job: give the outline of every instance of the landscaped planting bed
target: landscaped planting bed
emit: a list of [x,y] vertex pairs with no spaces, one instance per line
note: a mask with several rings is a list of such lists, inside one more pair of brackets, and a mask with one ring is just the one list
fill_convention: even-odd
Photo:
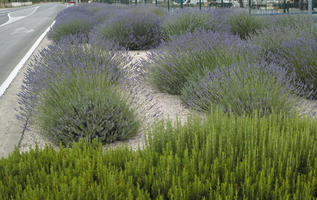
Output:
[[[53,42],[34,59],[28,70],[19,96],[20,110],[19,119],[23,120],[27,130],[23,136],[21,146],[6,159],[0,160],[0,199],[317,199],[317,122],[314,118],[315,112],[307,109],[313,107],[317,86],[316,62],[317,48],[316,22],[304,16],[250,16],[242,9],[186,9],[169,12],[161,8],[98,4],[84,4],[66,9],[56,18],[56,23],[48,35]],[[40,148],[28,140],[34,134],[44,138],[53,146]],[[38,140],[40,146],[48,143]]]

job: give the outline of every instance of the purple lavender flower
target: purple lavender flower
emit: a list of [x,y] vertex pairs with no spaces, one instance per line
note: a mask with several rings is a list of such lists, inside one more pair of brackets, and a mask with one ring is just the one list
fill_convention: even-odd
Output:
[[297,39],[285,41],[277,48],[275,53],[272,56],[272,61],[286,68],[291,72],[295,73],[298,79],[303,82],[307,85],[307,90],[313,91],[312,95],[315,99],[317,97],[316,95],[317,85],[317,39],[308,33],[304,32]]
[[119,68],[129,61],[125,55],[124,51],[120,51],[121,55],[120,55],[114,50],[112,45],[108,50],[93,47],[88,45],[81,44],[82,39],[78,36],[71,36],[62,38],[60,41],[49,46],[45,49],[41,51],[39,55],[34,58],[28,71],[26,72],[21,91],[18,95],[19,97],[20,111],[19,118],[28,121],[30,117],[36,113],[35,106],[38,102],[40,93],[52,84],[69,78],[75,73],[84,73],[87,77],[96,74],[104,74],[113,82],[117,82],[123,75],[123,71]]
[[304,84],[296,80],[296,76],[289,76],[287,69],[272,64],[268,66],[266,63],[254,64],[243,63],[239,64],[234,64],[230,66],[224,66],[213,71],[206,71],[204,76],[198,76],[194,79],[186,83],[186,85],[183,89],[181,98],[185,104],[192,108],[205,112],[209,112],[214,106],[220,107],[224,110],[240,115],[245,113],[250,114],[257,110],[263,116],[271,113],[272,111],[289,113],[293,111],[295,104],[298,99],[297,95],[308,95],[307,93],[303,92]]
[[88,34],[94,25],[95,25],[96,21],[94,17],[94,13],[88,10],[83,6],[78,6],[74,7],[71,7],[64,10],[56,17],[56,22],[55,24],[49,33],[49,37],[56,42],[60,40],[62,37],[70,35],[74,35],[81,34],[79,35],[84,35],[87,37],[82,37],[83,41],[81,42],[87,42],[88,40]]
[[198,74],[203,73],[205,69],[213,70],[222,65],[230,65],[234,62],[239,62],[247,58],[252,59],[252,54],[253,48],[247,41],[243,41],[238,37],[227,33],[223,33],[208,31],[196,31],[193,33],[189,33],[179,36],[175,36],[171,37],[170,41],[162,43],[158,50],[152,51],[149,55],[149,64],[145,64],[145,66],[151,66],[147,69],[149,81],[161,91],[167,92],[171,94],[180,94],[184,85],[193,74],[198,73]]
[[158,17],[153,14],[146,12],[134,12],[127,10],[120,10],[116,17],[113,17],[107,20],[102,24],[96,27],[94,31],[91,34],[91,38],[98,38],[102,40],[108,40],[113,41],[117,43],[122,47],[127,48],[131,50],[147,49],[155,47],[160,43],[161,39],[160,26],[159,28],[160,21]]

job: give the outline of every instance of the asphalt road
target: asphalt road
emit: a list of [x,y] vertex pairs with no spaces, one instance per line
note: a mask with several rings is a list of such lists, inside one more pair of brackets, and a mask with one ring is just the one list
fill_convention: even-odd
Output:
[[[65,8],[65,5],[54,3],[50,4],[44,4],[20,8],[0,10],[0,88],[3,83],[11,72],[25,55],[44,31],[50,26],[58,12]],[[17,94],[20,90],[26,69],[24,66],[12,82],[10,86],[2,96],[0,96],[0,159],[8,156],[14,149],[14,145],[18,146],[23,130],[23,123],[15,118],[17,113],[15,109],[19,107]],[[46,37],[40,45],[42,49],[45,47],[47,43]],[[26,66],[30,64],[30,60],[28,60]],[[36,51],[41,50],[38,47]]]
[[35,5],[30,7],[14,8],[10,9],[0,10],[0,85],[4,82],[14,68],[32,46],[38,38],[53,21],[56,16],[65,6],[61,4],[53,3],[48,4],[43,4]]

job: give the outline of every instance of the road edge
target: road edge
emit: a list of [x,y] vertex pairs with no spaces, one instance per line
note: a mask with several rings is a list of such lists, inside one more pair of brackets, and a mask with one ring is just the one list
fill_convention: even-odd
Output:
[[51,24],[41,35],[36,41],[25,55],[11,72],[5,81],[1,84],[0,89],[0,97],[2,96],[10,85],[21,69],[27,61],[31,56],[36,49],[47,34],[51,28],[52,28],[56,21],[54,20]]

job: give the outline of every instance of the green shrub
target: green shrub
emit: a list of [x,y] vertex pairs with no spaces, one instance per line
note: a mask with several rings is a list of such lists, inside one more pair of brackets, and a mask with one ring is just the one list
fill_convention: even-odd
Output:
[[306,15],[280,15],[276,16],[272,16],[270,18],[272,19],[268,19],[268,21],[272,27],[279,27],[277,28],[289,27],[293,29],[302,30],[307,30],[307,31],[312,27],[314,22],[313,19]]
[[271,62],[275,59],[274,54],[276,54],[278,50],[284,42],[295,40],[300,37],[304,33],[300,31],[289,27],[270,27],[265,29],[264,29],[256,35],[252,37],[251,41],[258,47],[259,57],[266,60],[266,61]]
[[63,145],[71,145],[73,141],[77,141],[81,138],[87,138],[91,141],[93,138],[97,138],[103,143],[109,143],[118,140],[124,140],[136,134],[138,130],[139,125],[135,115],[128,105],[127,101],[119,95],[117,91],[108,80],[105,75],[88,74],[80,73],[76,73],[72,77],[50,84],[48,88],[41,92],[40,101],[37,107],[37,122],[43,133],[53,140],[56,143],[62,142]]
[[56,22],[50,32],[49,31],[49,36],[53,41],[57,42],[62,38],[66,36],[77,35],[81,35],[85,37],[83,42],[87,42],[88,38],[88,35],[90,31],[95,24],[96,23],[96,19],[94,17],[94,13],[85,9],[85,6],[77,6],[75,7],[71,7],[66,9],[61,12],[60,12],[56,18]]
[[157,7],[151,7],[147,9],[149,9],[149,13],[150,12],[157,16],[158,17],[162,17],[168,14],[167,10],[163,8]]
[[96,28],[97,38],[104,40],[109,40],[119,44],[120,47],[126,48],[130,50],[142,50],[151,48],[155,47],[160,44],[161,38],[161,34],[159,25],[160,21],[158,17],[151,13],[147,12],[139,12],[127,11],[123,10],[115,17],[111,18]]
[[43,150],[36,149],[29,152],[21,154],[16,150],[6,159],[0,160],[0,199],[125,199],[178,199],[182,200],[193,199],[269,199],[273,200],[290,199],[317,199],[317,124],[315,120],[293,116],[289,117],[278,114],[273,114],[268,117],[261,118],[256,115],[238,117],[215,110],[211,114],[203,124],[199,119],[192,119],[182,127],[179,123],[176,127],[162,124],[157,126],[149,136],[148,148],[134,152],[126,148],[112,149],[103,152],[101,144],[94,142],[89,145],[82,142],[74,144],[72,148],[62,148],[58,151],[47,147]]
[[230,29],[233,34],[239,35],[241,39],[247,39],[251,37],[251,35],[258,33],[259,31],[265,27],[265,22],[263,18],[258,17],[254,16],[244,13],[236,15],[234,15],[229,17],[228,22],[230,25]]
[[245,58],[248,45],[238,37],[224,33],[215,33],[211,31],[196,31],[193,33],[189,33],[179,36],[173,36],[170,41],[163,43],[161,51],[154,51],[152,55],[148,57],[152,66],[148,68],[148,81],[160,91],[169,93],[175,95],[180,95],[183,88],[187,81],[195,74],[202,74],[207,69],[211,71],[222,66],[228,66],[235,62],[239,62]]
[[208,71],[203,75],[199,75],[188,81],[183,89],[181,98],[185,104],[197,110],[205,112],[209,112],[213,106],[218,106],[228,112],[232,112],[238,115],[247,114],[251,114],[256,110],[260,111],[261,116],[270,114],[273,110],[277,112],[288,113],[294,111],[295,105],[299,100],[299,98],[295,97],[295,94],[300,93],[303,87],[299,84],[294,85],[296,78],[287,76],[287,70],[277,66],[264,64],[252,64],[252,65],[245,63],[246,64],[228,66],[215,70],[212,72]]
[[162,17],[168,14],[168,13],[167,9],[161,8],[162,7],[151,6],[145,5],[147,6],[138,5],[138,6],[134,8],[132,7],[130,11],[134,13],[145,13],[143,12],[151,13],[158,17]]
[[60,40],[62,37],[75,34],[88,33],[90,29],[90,27],[88,23],[83,22],[79,20],[73,20],[66,23],[64,23],[60,25],[56,28],[54,30],[50,35],[50,38],[54,41],[56,42]]
[[167,40],[172,36],[179,35],[187,33],[196,31],[197,30],[210,30],[213,28],[212,25],[212,20],[210,15],[206,12],[198,11],[193,9],[189,9],[189,10],[180,11],[170,15],[165,18],[162,23],[161,26],[163,37],[166,41]]
[[293,70],[296,74],[298,79],[300,80],[308,86],[305,90],[312,90],[312,96],[317,97],[316,93],[317,89],[317,39],[308,33],[303,34],[297,39],[292,40],[283,42],[278,49],[274,56],[275,56],[274,62],[289,69],[291,73]]

